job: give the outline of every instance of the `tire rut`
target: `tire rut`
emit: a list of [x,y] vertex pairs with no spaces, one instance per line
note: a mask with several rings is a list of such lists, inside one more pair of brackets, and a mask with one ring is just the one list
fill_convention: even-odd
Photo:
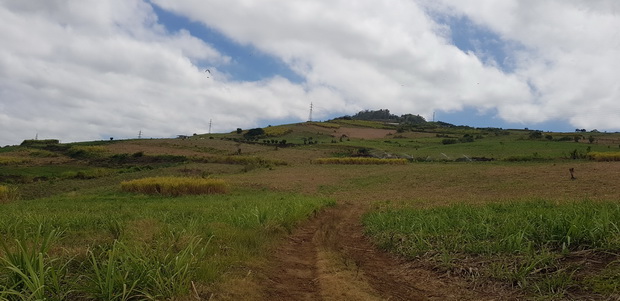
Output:
[[267,280],[260,284],[264,291],[265,300],[511,300],[509,293],[483,292],[471,289],[466,281],[461,278],[438,273],[421,267],[416,267],[413,262],[404,260],[376,248],[363,234],[361,217],[365,210],[364,204],[344,203],[326,210],[297,229],[272,255],[270,267],[265,271]]

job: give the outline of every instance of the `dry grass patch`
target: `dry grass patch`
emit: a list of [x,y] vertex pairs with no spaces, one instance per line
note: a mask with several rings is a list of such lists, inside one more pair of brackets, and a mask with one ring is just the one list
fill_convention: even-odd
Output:
[[405,159],[392,159],[370,158],[365,158],[360,157],[356,158],[318,158],[312,161],[315,164],[334,164],[357,165],[404,165],[409,162]]
[[620,161],[620,152],[591,152],[587,155],[591,160],[600,161],[598,162],[605,161]]
[[228,185],[224,180],[216,179],[190,178],[174,177],[152,177],[123,182],[120,184],[123,191],[148,194],[150,194],[173,196],[207,194],[213,194],[226,193],[228,190]]
[[2,185],[0,185],[0,203],[4,203],[12,201],[17,199],[18,197],[17,189],[15,188]]
[[25,163],[29,163],[30,161],[29,159],[25,158],[18,157],[14,157],[0,156],[0,165],[15,165]]

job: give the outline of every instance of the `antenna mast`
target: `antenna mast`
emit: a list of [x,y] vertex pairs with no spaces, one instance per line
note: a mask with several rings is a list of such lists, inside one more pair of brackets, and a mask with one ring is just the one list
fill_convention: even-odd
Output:
[[312,120],[313,107],[313,103],[311,101],[310,108],[310,109],[308,121],[311,122]]
[[209,123],[209,127],[208,134],[211,134],[212,123],[212,119],[210,119]]

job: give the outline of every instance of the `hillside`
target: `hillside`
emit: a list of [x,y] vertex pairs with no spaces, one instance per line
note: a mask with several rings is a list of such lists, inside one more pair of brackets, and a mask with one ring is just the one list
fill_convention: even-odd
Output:
[[[388,120],[378,121],[341,118],[324,122],[310,122],[170,139],[144,139],[63,143],[56,140],[27,140],[20,146],[0,148],[0,233],[3,237],[0,253],[0,299],[38,298],[40,292],[55,299],[88,300],[135,299],[286,300],[320,299],[373,300],[444,300],[611,299],[619,297],[620,211],[620,134],[592,132],[559,133],[459,126],[429,122],[410,124]],[[17,274],[35,262],[45,268]],[[34,278],[50,284],[38,288]]]

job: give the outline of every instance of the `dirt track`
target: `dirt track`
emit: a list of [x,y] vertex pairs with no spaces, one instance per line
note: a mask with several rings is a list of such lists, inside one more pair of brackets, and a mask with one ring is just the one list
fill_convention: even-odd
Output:
[[297,230],[273,256],[272,260],[273,264],[267,271],[266,280],[261,285],[264,289],[265,300],[507,300],[514,299],[508,292],[500,290],[489,292],[489,288],[478,290],[469,287],[467,283],[461,279],[432,271],[395,257],[379,250],[363,236],[360,219],[365,207],[360,204],[346,203],[326,210]]

